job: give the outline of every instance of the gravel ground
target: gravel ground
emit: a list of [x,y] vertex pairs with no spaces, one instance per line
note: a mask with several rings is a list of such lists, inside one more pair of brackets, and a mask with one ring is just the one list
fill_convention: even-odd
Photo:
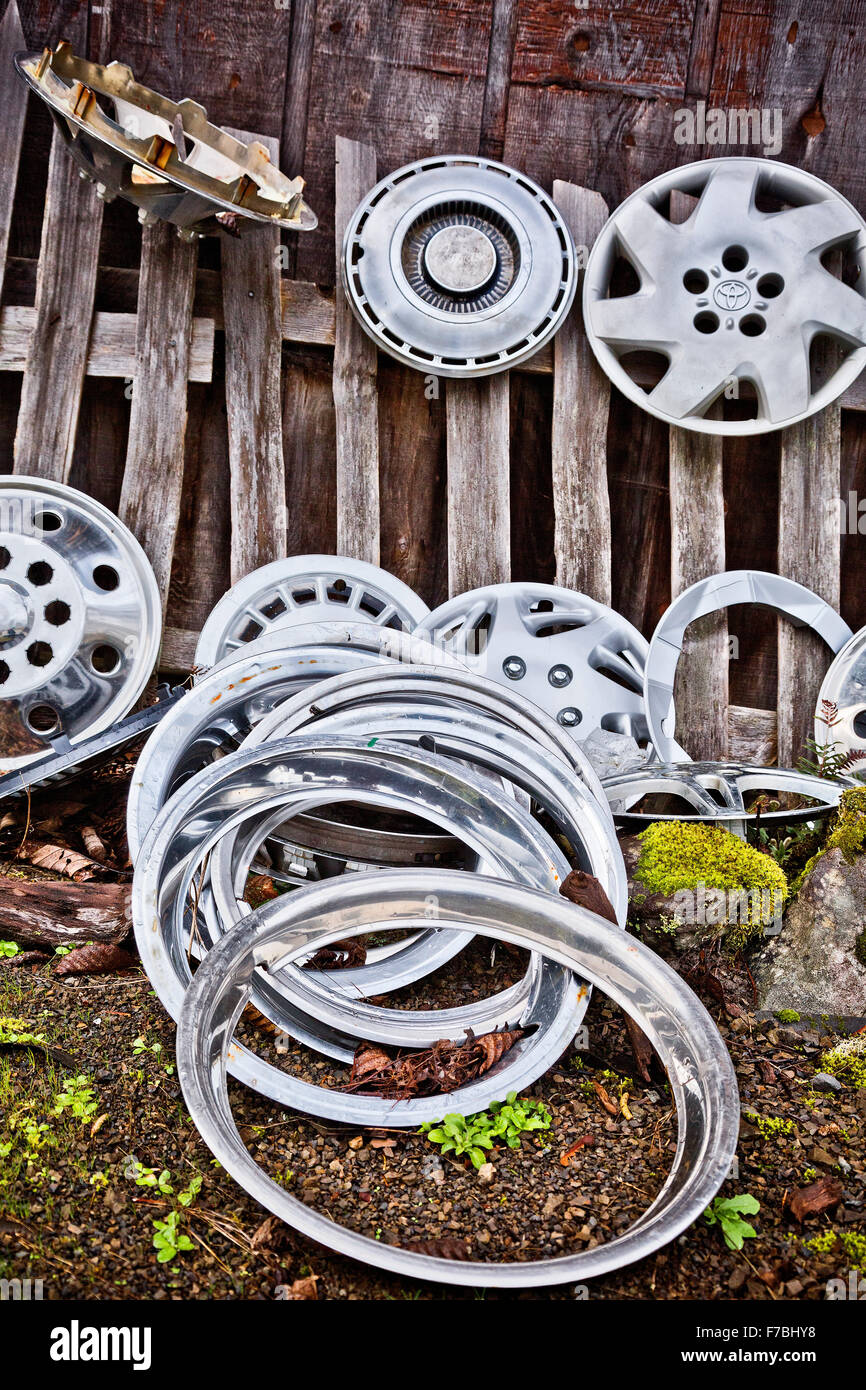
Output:
[[[509,1297],[558,1300],[587,1295],[571,1286],[511,1295],[407,1282],[333,1255],[273,1221],[214,1163],[186,1113],[173,1065],[173,1028],[138,967],[117,976],[60,981],[44,966],[19,968],[0,960],[0,1016],[42,1037],[49,1051],[0,1045],[0,1277],[43,1278],[45,1298],[206,1298],[461,1299]],[[676,1127],[663,1074],[639,1080],[620,1011],[596,993],[586,1019],[589,1047],[570,1051],[530,1093],[550,1108],[551,1129],[524,1137],[520,1150],[494,1150],[491,1175],[446,1156],[422,1134],[343,1128],[289,1113],[233,1086],[235,1114],[247,1145],[270,1174],[310,1205],[382,1242],[461,1241],[473,1258],[522,1260],[590,1248],[632,1221],[660,1189],[676,1143]],[[590,1299],[824,1299],[827,1280],[866,1266],[864,1195],[866,1090],[815,1091],[811,1085],[822,1051],[838,1039],[823,1030],[751,1015],[748,979],[718,963],[728,996],[746,1012],[731,1020],[717,1000],[707,999],[735,1059],[744,1113],[736,1174],[724,1185],[723,1195],[751,1192],[762,1204],[742,1253],[727,1249],[718,1230],[701,1221],[658,1255],[589,1285]],[[453,1002],[474,992],[480,976],[500,987],[521,973],[522,958],[501,948],[491,970],[489,944],[478,943],[442,971],[440,1001]],[[797,1223],[786,1204],[790,1194],[822,1176],[840,1180],[844,1198],[836,1209]],[[190,1247],[158,1264],[153,1221],[164,1221],[174,1209]],[[332,1070],[298,1049],[282,1061],[300,1074],[326,1077]],[[167,1173],[172,1193],[135,1184],[133,1163]],[[81,1113],[53,1112],[64,1085],[80,1075]],[[255,1044],[275,1061],[273,1040],[259,1032]],[[188,1206],[177,1203],[178,1193],[201,1180]],[[564,1164],[561,1156],[586,1135],[593,1137]],[[591,1082],[600,1082],[612,1115]]]

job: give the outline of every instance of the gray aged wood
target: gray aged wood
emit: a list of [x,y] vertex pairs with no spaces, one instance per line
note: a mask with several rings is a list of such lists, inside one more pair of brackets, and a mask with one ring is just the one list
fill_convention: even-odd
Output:
[[[98,312],[94,313],[85,369],[87,376],[111,378],[134,378],[137,365],[137,314]],[[24,371],[36,323],[36,308],[24,306],[5,306],[0,317],[0,371]],[[212,378],[215,323],[211,318],[197,318],[192,321],[188,369],[190,381],[209,382]]]
[[486,584],[505,582],[510,578],[510,488],[509,459],[510,409],[509,372],[475,380],[449,380],[446,384],[446,416],[448,511],[448,576],[450,596]]
[[[379,440],[377,384],[377,349],[354,317],[344,294],[337,288],[336,307],[333,389],[336,419],[337,476],[337,552],[378,565],[380,553]],[[350,217],[361,198],[376,183],[376,156],[374,148],[337,136],[336,141],[336,182],[335,233],[338,287],[343,236]]]
[[777,717],[775,711],[730,705],[727,712],[727,726],[728,756],[733,760],[761,767],[777,764]]
[[[285,556],[287,537],[286,489],[282,431],[281,388],[281,353],[280,236],[278,228],[260,227],[243,239],[224,235],[221,242],[222,278],[226,348],[226,398],[228,421],[231,509],[231,579],[235,582],[258,567]],[[279,142],[233,128],[229,133],[245,143],[258,139],[267,147],[272,163],[279,168]]]
[[187,386],[197,246],[180,241],[173,225],[158,223],[143,230],[138,320],[137,359],[130,414],[129,435],[119,514],[140,541],[154,569],[165,610],[181,502],[187,410]]
[[[696,581],[725,569],[725,518],[723,476],[723,439],[673,427],[669,431],[669,475],[671,527],[671,595],[673,599]],[[676,683],[677,707],[677,740],[695,760],[726,758],[728,750],[729,649],[726,613],[710,614],[691,625],[686,634]],[[671,217],[677,222],[685,220],[697,200],[675,192],[671,199]]]
[[28,350],[14,445],[14,471],[66,482],[70,473],[90,339],[103,208],[92,184],[81,179],[77,168],[55,130],[52,140],[36,291],[36,320]]
[[[607,466],[607,437],[610,395],[609,381],[596,362],[583,328],[580,285],[570,314],[553,342],[552,480],[555,522],[556,583],[576,590],[608,605],[611,601],[611,524]],[[565,182],[554,181],[553,196],[571,232],[581,265],[607,217],[608,209],[601,195]]]
[[0,169],[8,197],[0,198],[0,296],[2,296],[10,227],[12,218],[13,196],[17,178],[27,104],[23,89],[12,63],[14,53],[26,47],[16,0],[10,0],[0,26],[0,112],[4,113],[0,125]]
[[4,937],[25,946],[46,947],[85,945],[89,940],[118,944],[131,930],[130,890],[128,886],[112,884],[67,884],[41,880],[29,882],[2,877],[0,891],[0,931]]
[[[836,404],[781,433],[778,573],[803,583],[836,609],[840,606],[840,556],[841,546],[839,514],[841,411]],[[816,635],[780,619],[778,630],[778,750],[780,766],[793,766],[803,753],[804,740],[812,735],[815,706],[823,677],[832,658],[829,649]]]

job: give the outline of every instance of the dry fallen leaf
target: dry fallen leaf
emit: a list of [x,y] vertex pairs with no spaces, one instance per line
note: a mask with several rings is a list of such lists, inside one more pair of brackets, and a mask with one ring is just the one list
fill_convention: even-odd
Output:
[[577,1140],[567,1149],[561,1153],[559,1161],[561,1165],[565,1167],[569,1166],[571,1158],[580,1150],[585,1147],[593,1147],[597,1141],[592,1133],[587,1133]]

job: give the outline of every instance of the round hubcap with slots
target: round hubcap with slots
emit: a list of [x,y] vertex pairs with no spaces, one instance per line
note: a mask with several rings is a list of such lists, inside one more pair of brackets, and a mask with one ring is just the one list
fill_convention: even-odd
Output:
[[646,740],[642,675],[648,646],[639,631],[613,610],[581,594],[546,584],[508,583],[476,589],[447,601],[424,619],[415,631],[453,654],[480,675],[515,690],[558,720],[581,743],[595,730],[630,734],[641,742]]
[[663,174],[632,194],[609,219],[594,245],[586,270],[583,306],[588,338],[602,367],[621,391],[648,411],[669,423],[703,432],[735,435],[765,432],[800,421],[836,399],[866,364],[866,224],[849,202],[813,175],[771,160],[735,157],[702,161]]
[[369,192],[350,219],[343,246],[342,281],[350,304],[360,323],[381,349],[409,366],[444,377],[476,377],[502,371],[530,357],[554,335],[570,307],[576,287],[575,253],[566,224],[548,195],[531,180],[502,164],[469,156],[445,156],[423,160],[395,171]]
[[225,594],[208,617],[197,645],[195,662],[198,667],[211,667],[249,643],[275,630],[298,624],[309,624],[337,620],[344,623],[364,622],[401,631],[410,631],[430,610],[414,591],[389,573],[369,563],[345,557],[308,555],[278,560],[247,575]]
[[116,517],[92,499],[68,487],[40,479],[11,475],[0,479],[0,775],[17,769],[40,755],[60,735],[74,742],[108,728],[127,713],[143,690],[158,654],[161,631],[161,605],[154,575],[140,546]]

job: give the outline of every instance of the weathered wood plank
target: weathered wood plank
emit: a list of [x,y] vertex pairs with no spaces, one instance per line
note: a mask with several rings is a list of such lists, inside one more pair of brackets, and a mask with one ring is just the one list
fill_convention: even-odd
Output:
[[[281,403],[281,351],[280,234],[277,228],[263,227],[254,238],[224,237],[221,244],[226,351],[226,397],[228,426],[231,504],[231,575],[233,583],[260,566],[286,555],[287,525]],[[279,143],[234,128],[228,132],[246,144],[255,139],[265,144],[273,164],[279,166]]]
[[165,609],[180,509],[184,467],[184,445],[187,415],[187,385],[197,246],[180,241],[174,227],[164,222],[143,229],[135,383],[133,388],[125,472],[118,514],[142,545],[154,569]]
[[[117,378],[133,378],[136,370],[137,314],[111,313],[97,311],[94,315],[85,366],[86,376]],[[6,306],[0,315],[0,371],[21,371],[25,369],[30,342],[36,329],[37,315],[35,307]],[[211,319],[196,318],[192,321],[188,368],[190,381],[208,382],[212,379],[215,324]]]
[[[725,569],[725,519],[722,438],[671,427],[669,441],[671,529],[671,593],[673,599],[697,581]],[[710,615],[694,623],[686,633],[677,674],[677,740],[695,760],[720,759],[727,757],[728,727],[728,632],[725,612]],[[694,207],[695,199],[675,192],[671,198],[671,218],[676,222],[684,221]]]
[[727,731],[728,755],[732,760],[761,767],[773,766],[777,761],[777,719],[775,711],[732,705],[727,710]]
[[453,595],[486,584],[505,582],[510,578],[510,470],[509,466],[510,386],[508,371],[476,380],[449,380],[446,384],[447,478],[448,490],[448,572],[449,594]]
[[[835,405],[784,431],[781,436],[778,572],[807,586],[837,610],[840,605],[840,528],[839,524],[841,411]],[[804,741],[812,734],[816,700],[831,657],[827,646],[814,634],[780,619],[778,627],[778,752],[780,765],[793,767],[802,754]]]
[[3,876],[0,894],[0,927],[3,937],[24,946],[47,947],[84,945],[90,940],[118,943],[129,933],[132,926],[129,885],[97,883],[61,883],[48,880],[32,881],[14,880]]
[[[726,569],[722,461],[722,438],[671,427],[669,450],[671,526],[671,591],[673,599],[694,582]],[[695,760],[720,759],[727,757],[728,655],[728,627],[724,612],[698,619],[687,631],[677,675],[677,740]]]
[[162,643],[158,666],[159,671],[169,674],[189,673],[193,666],[199,632],[175,627],[165,627],[163,631]]
[[711,86],[713,65],[723,0],[697,0],[691,36],[687,71],[686,96],[706,99]]
[[[611,603],[611,538],[607,464],[607,438],[610,392],[609,381],[596,362],[582,327],[580,285],[570,314],[553,342],[554,368],[552,436],[552,466],[557,584],[577,590],[605,604]],[[553,196],[578,247],[590,247],[607,218],[608,209],[600,195],[565,182],[554,181]]]
[[504,147],[511,72],[515,46],[519,9],[518,0],[492,0],[492,19],[481,121],[480,155],[501,161]]
[[[338,292],[336,303],[336,338],[334,352],[333,389],[336,417],[337,477],[337,552],[378,564],[380,552],[379,454],[377,384],[377,351],[373,343],[355,319],[344,295]],[[361,198],[376,183],[376,154],[373,147],[336,137],[336,185],[335,240],[338,283],[343,236],[349,220]]]
[[695,0],[645,0],[640,6],[599,4],[592,0],[575,4],[573,0],[520,0],[520,18],[512,79],[514,84],[542,84],[588,91],[599,90],[641,96],[682,96],[685,86]]
[[91,184],[80,179],[78,170],[55,130],[52,141],[36,289],[36,321],[28,348],[14,448],[14,471],[66,482],[71,467],[92,322],[103,207]]
[[0,124],[0,173],[5,195],[0,202],[0,296],[2,296],[14,196],[18,172],[27,105],[23,95],[21,85],[12,63],[14,53],[26,47],[16,0],[10,0],[0,26],[0,110],[2,117]]

